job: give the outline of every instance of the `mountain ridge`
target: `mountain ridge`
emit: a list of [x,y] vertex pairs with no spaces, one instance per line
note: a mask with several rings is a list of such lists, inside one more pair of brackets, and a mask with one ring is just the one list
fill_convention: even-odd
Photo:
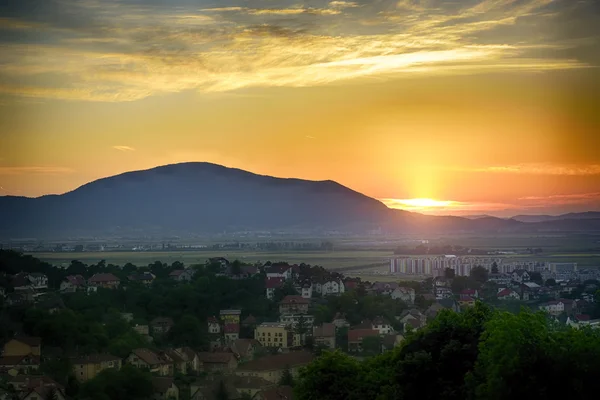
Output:
[[205,162],[164,165],[144,170],[126,172],[92,181],[62,195],[48,195],[35,198],[8,196],[0,197],[0,237],[53,237],[69,235],[115,235],[119,234],[156,235],[168,232],[182,235],[242,231],[303,231],[307,232],[338,231],[357,233],[379,228],[388,233],[508,232],[542,229],[600,230],[600,219],[568,221],[544,221],[538,225],[515,220],[490,217],[471,219],[453,216],[430,216],[389,208],[380,201],[331,180],[314,181],[295,178],[279,178]]

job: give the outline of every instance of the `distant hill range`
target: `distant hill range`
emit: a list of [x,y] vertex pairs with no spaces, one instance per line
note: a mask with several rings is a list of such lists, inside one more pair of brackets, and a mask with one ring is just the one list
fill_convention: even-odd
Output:
[[518,221],[530,223],[543,222],[555,221],[568,220],[587,220],[600,219],[600,212],[588,211],[590,212],[572,213],[564,214],[556,216],[546,215],[518,215],[511,218]]
[[387,208],[383,203],[331,181],[314,181],[270,177],[208,163],[183,163],[126,173],[94,181],[62,195],[51,195],[34,198],[8,196],[0,197],[0,238],[59,238],[89,236],[126,236],[131,237],[209,234],[248,231],[267,231],[312,233],[337,231],[351,233],[362,233],[378,228],[388,233],[508,232],[543,231],[600,231],[600,218],[572,218],[534,222],[484,216],[475,219],[447,216],[429,216]]

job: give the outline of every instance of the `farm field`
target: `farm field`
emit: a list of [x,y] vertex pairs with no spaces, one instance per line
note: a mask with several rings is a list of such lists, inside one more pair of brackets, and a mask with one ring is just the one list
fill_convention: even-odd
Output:
[[63,252],[31,253],[33,256],[57,266],[67,267],[72,260],[78,260],[89,265],[104,260],[108,263],[123,265],[129,262],[136,265],[145,265],[158,261],[170,264],[176,261],[189,265],[203,263],[209,258],[216,257],[224,257],[231,260],[239,259],[240,261],[247,262],[285,261],[291,263],[305,263],[313,265],[319,265],[329,269],[341,269],[387,263],[393,255],[392,251],[356,250],[343,250],[330,252],[322,251],[286,252],[282,251],[276,252],[260,252],[223,250],[225,251],[198,251],[120,252],[79,252],[67,253]]

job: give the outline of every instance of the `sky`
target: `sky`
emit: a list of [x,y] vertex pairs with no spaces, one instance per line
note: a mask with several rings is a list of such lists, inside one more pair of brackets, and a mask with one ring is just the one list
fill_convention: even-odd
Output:
[[318,180],[331,179],[383,202],[389,206],[433,214],[476,215],[555,214],[600,208],[600,0],[383,0],[363,1],[201,0],[5,0],[0,3],[0,195],[35,196],[68,192],[92,180],[124,172],[186,161],[206,161],[268,175]]

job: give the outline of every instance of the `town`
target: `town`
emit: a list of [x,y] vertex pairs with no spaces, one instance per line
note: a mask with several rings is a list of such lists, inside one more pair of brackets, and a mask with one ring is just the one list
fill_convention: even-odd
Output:
[[[159,262],[139,267],[130,263],[120,266],[100,262],[91,266],[73,260],[68,268],[60,268],[11,250],[0,250],[0,293],[3,300],[1,318],[3,350],[0,360],[1,381],[0,399],[39,399],[96,398],[94,393],[126,393],[131,398],[178,399],[293,399],[292,387],[302,368],[307,366],[324,351],[337,349],[357,359],[363,359],[390,351],[402,343],[406,336],[425,327],[443,310],[461,312],[483,302],[500,309],[517,312],[523,307],[544,312],[552,321],[575,328],[600,326],[600,284],[597,270],[577,270],[576,264],[545,266],[539,263],[512,269],[500,259],[473,259],[468,271],[453,257],[420,260],[415,258],[391,259],[391,271],[398,274],[398,281],[368,281],[309,265],[278,262],[247,264],[222,258],[211,258],[201,265],[186,266],[177,261],[169,265]],[[432,273],[421,281],[401,281],[402,274]]]

